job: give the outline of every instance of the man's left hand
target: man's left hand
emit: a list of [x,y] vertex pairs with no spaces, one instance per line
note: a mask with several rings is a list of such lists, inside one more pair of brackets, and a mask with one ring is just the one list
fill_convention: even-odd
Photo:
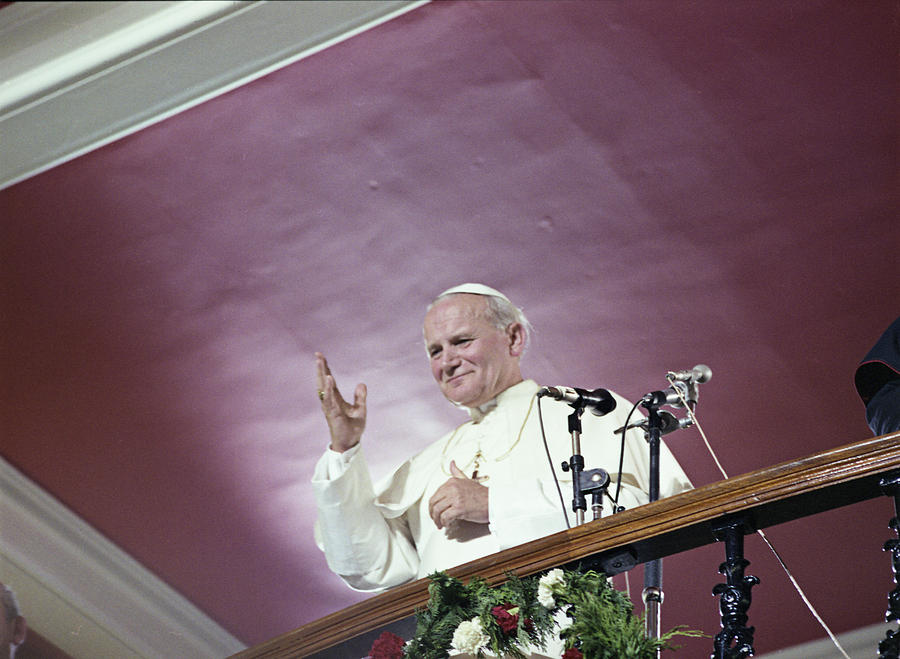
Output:
[[455,461],[451,461],[450,468],[452,477],[439,487],[429,502],[429,513],[438,529],[444,528],[456,520],[464,520],[480,523],[485,523],[489,522],[488,493],[488,488],[477,481],[466,476],[456,465]]

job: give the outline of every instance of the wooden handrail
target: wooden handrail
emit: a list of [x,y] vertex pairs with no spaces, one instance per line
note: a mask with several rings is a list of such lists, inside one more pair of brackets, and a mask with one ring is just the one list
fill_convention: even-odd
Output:
[[[640,563],[715,542],[712,527],[725,516],[743,515],[754,528],[763,528],[880,496],[879,479],[886,473],[900,469],[900,432],[832,449],[708,485],[543,538],[465,564],[447,571],[464,580],[477,575],[492,583],[501,583],[509,571],[525,576],[586,559],[598,561],[610,568],[609,573],[628,568],[631,563]],[[427,578],[391,589],[233,656],[237,659],[305,657],[414,614],[427,603]]]

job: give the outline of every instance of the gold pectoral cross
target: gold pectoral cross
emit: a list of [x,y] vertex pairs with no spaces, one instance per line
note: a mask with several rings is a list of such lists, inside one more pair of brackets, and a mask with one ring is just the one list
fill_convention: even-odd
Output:
[[476,481],[480,483],[489,479],[489,476],[478,476],[478,471],[480,467],[480,460],[484,457],[480,449],[479,449],[474,458],[474,469],[472,474],[471,479]]

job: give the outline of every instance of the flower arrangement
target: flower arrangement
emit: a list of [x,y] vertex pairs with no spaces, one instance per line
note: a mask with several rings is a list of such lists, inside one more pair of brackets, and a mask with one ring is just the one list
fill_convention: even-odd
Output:
[[[525,659],[529,647],[540,648],[556,632],[567,647],[560,659],[655,659],[659,649],[676,649],[670,642],[676,635],[703,636],[700,632],[676,628],[658,638],[647,638],[643,618],[634,614],[632,604],[628,597],[611,586],[605,575],[592,571],[580,572],[555,569],[539,577],[521,578],[509,573],[505,584],[492,588],[481,578],[472,578],[467,585],[443,572],[437,572],[429,576],[429,601],[425,609],[418,612],[415,636],[409,642],[387,631],[374,642],[369,659],[439,659],[463,652],[476,657],[503,656]],[[560,613],[564,614],[564,625],[556,624]]]

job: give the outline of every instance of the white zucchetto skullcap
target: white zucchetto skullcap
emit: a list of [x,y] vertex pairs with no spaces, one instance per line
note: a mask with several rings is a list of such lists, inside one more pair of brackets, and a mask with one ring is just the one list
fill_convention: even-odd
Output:
[[510,300],[502,293],[495,289],[480,283],[465,283],[446,290],[439,294],[435,299],[439,299],[446,296],[454,294],[471,294],[495,297],[499,298],[511,304]]

